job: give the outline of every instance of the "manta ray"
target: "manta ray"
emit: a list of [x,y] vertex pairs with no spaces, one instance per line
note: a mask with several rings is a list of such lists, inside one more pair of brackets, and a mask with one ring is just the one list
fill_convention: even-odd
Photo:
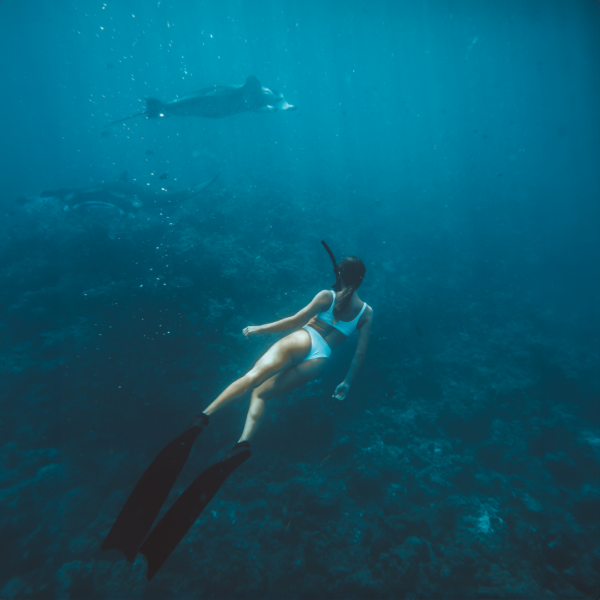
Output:
[[137,212],[141,207],[162,209],[168,207],[175,207],[182,202],[192,199],[213,184],[218,177],[219,173],[210,179],[187,189],[175,192],[168,192],[163,189],[159,191],[154,191],[148,187],[129,181],[125,171],[117,182],[105,182],[95,187],[85,188],[64,188],[57,190],[46,190],[40,194],[40,198],[53,199],[62,202],[64,211],[79,218],[82,223],[91,231],[106,231],[110,239],[114,239],[117,232],[123,222],[123,218],[135,218]]
[[118,209],[128,213],[135,212],[143,206],[147,208],[153,207],[160,208],[168,206],[173,206],[178,203],[192,199],[213,184],[219,176],[219,172],[210,179],[204,182],[183,190],[174,192],[168,192],[163,190],[157,191],[129,180],[127,172],[123,172],[118,181],[105,182],[94,187],[84,188],[64,188],[57,190],[45,190],[39,196],[43,198],[56,198],[65,203],[65,210],[69,210],[77,205],[89,206],[88,202],[114,205]]
[[146,111],[109,123],[106,127],[140,116],[144,116],[148,119],[176,116],[198,116],[208,118],[221,118],[244,112],[274,112],[278,110],[295,110],[295,106],[288,104],[281,93],[262,86],[256,76],[249,76],[243,85],[216,85],[196,92],[189,95],[166,102],[153,98],[146,98]]

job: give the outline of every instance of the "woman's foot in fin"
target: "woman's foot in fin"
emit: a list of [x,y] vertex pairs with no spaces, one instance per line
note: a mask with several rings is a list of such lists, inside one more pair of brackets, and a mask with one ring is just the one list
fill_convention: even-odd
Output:
[[250,448],[250,442],[248,441],[242,441],[235,444],[235,445],[228,454],[227,458],[230,458],[234,456],[247,449],[248,451]]
[[209,416],[202,412],[195,416],[190,422],[186,428],[187,429],[194,427],[200,427],[200,432],[205,427],[209,425]]

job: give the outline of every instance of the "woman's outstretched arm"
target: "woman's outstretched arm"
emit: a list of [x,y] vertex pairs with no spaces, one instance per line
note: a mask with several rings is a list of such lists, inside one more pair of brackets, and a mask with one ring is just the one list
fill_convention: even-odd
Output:
[[333,299],[332,292],[327,290],[323,290],[316,295],[310,303],[293,316],[268,324],[257,326],[249,326],[244,329],[244,335],[247,336],[268,333],[282,332],[298,328],[305,324],[315,315],[328,309],[331,305]]
[[372,322],[372,311],[369,306],[365,321],[358,331],[358,338],[356,350],[348,372],[343,382],[337,386],[333,397],[343,401],[347,395],[353,380],[363,363],[365,356],[368,344]]

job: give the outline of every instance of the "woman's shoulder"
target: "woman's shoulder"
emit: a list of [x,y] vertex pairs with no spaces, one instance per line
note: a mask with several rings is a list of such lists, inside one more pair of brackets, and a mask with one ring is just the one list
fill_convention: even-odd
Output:
[[322,309],[325,310],[331,306],[333,301],[334,296],[332,291],[325,289],[317,293],[314,299],[318,304],[320,304]]
[[356,305],[357,306],[361,306],[361,308],[363,315],[372,315],[373,311],[372,307],[355,293],[356,295],[355,301],[358,301]]
[[328,300],[330,301],[332,300],[334,296],[334,292],[330,289],[324,289],[319,292],[316,296],[316,298],[324,300]]

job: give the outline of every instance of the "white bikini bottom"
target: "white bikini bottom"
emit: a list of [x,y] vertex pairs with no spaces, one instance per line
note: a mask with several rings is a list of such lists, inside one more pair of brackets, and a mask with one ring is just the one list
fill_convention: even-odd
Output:
[[307,325],[303,327],[309,334],[311,339],[311,348],[307,357],[300,362],[303,362],[319,358],[329,358],[332,351],[330,347],[321,335],[313,328]]

